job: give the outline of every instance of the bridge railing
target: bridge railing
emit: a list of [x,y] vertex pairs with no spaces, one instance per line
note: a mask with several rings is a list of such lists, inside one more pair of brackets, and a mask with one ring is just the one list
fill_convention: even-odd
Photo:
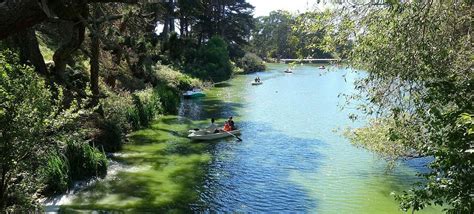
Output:
[[292,62],[310,63],[320,62],[324,63],[325,62],[338,62],[342,60],[340,59],[280,59],[279,61],[286,64]]

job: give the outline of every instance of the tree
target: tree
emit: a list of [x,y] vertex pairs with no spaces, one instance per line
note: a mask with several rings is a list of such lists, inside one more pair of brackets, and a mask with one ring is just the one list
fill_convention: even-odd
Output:
[[280,11],[273,11],[267,16],[256,18],[256,29],[252,32],[251,50],[263,58],[274,58],[278,59],[285,58],[303,58],[310,57],[315,58],[319,57],[324,58],[331,58],[330,50],[326,50],[324,46],[324,39],[327,35],[330,28],[331,12],[308,12],[296,15],[292,15],[287,11]]
[[197,36],[198,44],[201,44],[208,40],[214,36],[219,36],[225,40],[229,47],[231,58],[239,58],[243,57],[244,53],[241,49],[241,46],[247,44],[247,39],[253,26],[253,19],[252,14],[253,10],[253,6],[248,3],[244,0],[229,0],[231,1],[223,0],[203,0],[200,4],[196,11],[194,10],[196,22],[192,27],[195,32],[193,33]]
[[[435,159],[429,165],[431,171],[422,175],[427,181],[418,184],[411,190],[397,197],[400,201],[403,209],[419,210],[430,204],[445,205],[448,213],[472,213],[474,209],[473,191],[474,173],[473,167],[474,127],[472,122],[474,113],[472,86],[474,79],[471,42],[472,28],[471,22],[472,4],[468,1],[432,1],[428,2],[414,1],[402,3],[395,3],[367,8],[356,8],[351,15],[354,26],[353,48],[348,54],[350,61],[353,65],[366,71],[366,75],[355,84],[360,93],[355,96],[368,102],[360,108],[364,113],[376,115],[379,121],[371,125],[386,123],[388,129],[374,129],[383,131],[385,148],[379,146],[381,139],[370,142],[362,138],[355,138],[354,143],[370,150],[384,153],[387,149],[400,148],[424,156],[431,156]],[[399,158],[406,156],[402,151]]]
[[323,44],[324,37],[328,34],[327,31],[330,26],[330,18],[334,15],[329,11],[324,12],[308,12],[300,14],[297,16],[291,32],[293,40],[297,49],[296,54],[298,58],[304,58],[308,57],[315,58],[331,58],[330,54],[324,51],[322,46]]
[[227,45],[224,40],[220,37],[214,36],[204,45],[198,49],[196,56],[196,61],[188,67],[190,73],[198,77],[203,79],[207,78],[215,82],[222,81],[228,79],[232,74],[232,65],[230,61]]
[[291,44],[290,38],[291,28],[294,24],[292,15],[287,11],[283,11],[279,10],[270,12],[269,16],[259,17],[257,20],[256,28],[252,36],[252,45],[256,50],[253,51],[263,58],[292,58],[296,55],[294,48]]

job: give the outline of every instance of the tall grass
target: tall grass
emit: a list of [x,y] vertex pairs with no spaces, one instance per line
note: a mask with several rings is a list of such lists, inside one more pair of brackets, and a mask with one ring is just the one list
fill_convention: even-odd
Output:
[[64,149],[64,153],[61,153],[55,150],[46,156],[46,164],[39,169],[40,180],[43,182],[44,186],[42,193],[47,195],[65,192],[71,185],[73,181],[87,179],[93,177],[103,177],[106,175],[107,165],[107,160],[105,155],[97,149],[85,142],[73,139],[68,139]]
[[88,143],[71,140],[67,142],[65,150],[65,155],[68,160],[70,169],[70,178],[73,180],[78,180],[85,179],[91,177],[105,177],[107,170],[107,160],[105,154],[99,151],[98,149],[91,146]]
[[52,194],[64,192],[66,191],[71,181],[69,174],[69,167],[68,160],[62,155],[56,152],[53,152],[47,156],[46,161],[46,165],[40,169],[40,173],[41,179],[45,185],[45,187],[42,192],[46,194]]

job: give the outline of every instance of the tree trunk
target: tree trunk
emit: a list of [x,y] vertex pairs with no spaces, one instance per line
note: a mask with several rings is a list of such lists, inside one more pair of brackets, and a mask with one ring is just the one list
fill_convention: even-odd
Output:
[[174,0],[170,0],[168,4],[168,11],[169,27],[169,32],[173,32],[175,31],[174,14],[174,9],[175,5]]
[[184,18],[180,18],[179,20],[180,30],[179,28],[180,32],[180,37],[184,38],[185,37],[184,26]]
[[63,80],[62,75],[63,75],[68,61],[73,53],[78,49],[84,40],[85,26],[83,23],[79,22],[78,23],[66,22],[63,28],[70,30],[70,34],[68,39],[66,43],[65,43],[60,47],[56,50],[53,56],[53,60],[55,65],[53,71],[54,75],[60,79],[58,79],[61,83]]
[[[91,46],[90,69],[90,85],[93,97],[92,98],[92,106],[96,106],[99,102],[99,84],[98,86],[99,78],[99,71],[100,67],[99,67],[100,45],[99,35],[100,31],[100,23],[94,22],[92,25],[90,34],[91,36]],[[100,9],[97,7],[95,7],[93,16],[95,20],[96,19],[100,16]]]
[[32,28],[28,28],[19,32],[13,36],[13,40],[15,44],[20,50],[20,61],[25,64],[30,64],[34,66],[36,71],[40,74],[45,75],[48,73],[47,68],[45,64],[44,59],[40,51],[35,32]]
[[4,166],[7,164],[3,164],[2,169],[2,176],[0,182],[0,210],[4,210],[4,209],[6,205],[5,203],[6,199],[6,182],[6,174],[8,169]]

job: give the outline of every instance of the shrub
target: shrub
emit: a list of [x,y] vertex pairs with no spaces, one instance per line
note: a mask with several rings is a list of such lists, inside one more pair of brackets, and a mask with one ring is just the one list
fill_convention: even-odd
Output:
[[97,148],[103,148],[105,151],[110,152],[118,151],[121,147],[123,143],[122,139],[123,133],[120,127],[120,124],[115,121],[107,119],[103,119],[98,121],[96,133],[92,140]]
[[117,92],[107,92],[107,98],[101,100],[101,104],[104,111],[104,115],[105,119],[110,121],[116,123],[119,128],[120,128],[121,132],[126,133],[132,130],[139,129],[139,117],[134,104],[132,97],[130,93],[125,91],[119,91]]
[[262,59],[255,54],[253,53],[246,53],[243,58],[239,61],[239,65],[243,70],[245,73],[249,73],[253,72],[262,71],[266,69],[266,67]]
[[163,84],[168,86],[169,87],[179,90],[187,90],[196,87],[201,87],[202,83],[199,79],[193,78],[190,76],[173,69],[171,67],[164,65],[163,65],[158,64],[154,66],[154,73],[152,74],[154,77],[154,85],[161,85]]
[[149,122],[153,120],[160,112],[162,107],[161,106],[160,98],[156,91],[150,88],[135,93],[132,95],[135,105],[137,111],[140,119],[140,122],[141,126],[145,127],[149,125]]
[[168,86],[157,86],[155,90],[159,97],[159,99],[162,105],[163,110],[163,114],[164,113],[174,114],[177,113],[178,107],[179,107],[180,97],[179,91]]

